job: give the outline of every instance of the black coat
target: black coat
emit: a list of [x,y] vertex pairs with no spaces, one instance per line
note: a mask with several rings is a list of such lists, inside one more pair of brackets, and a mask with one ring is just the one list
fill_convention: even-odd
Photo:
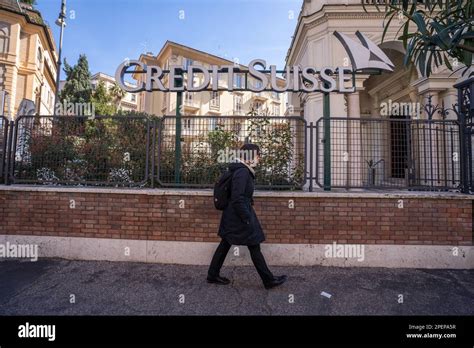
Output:
[[252,172],[242,163],[233,163],[229,165],[229,170],[233,172],[231,187],[231,195],[229,204],[224,210],[221,219],[218,235],[232,245],[257,245],[264,241],[265,237],[261,226],[253,208],[254,176]]

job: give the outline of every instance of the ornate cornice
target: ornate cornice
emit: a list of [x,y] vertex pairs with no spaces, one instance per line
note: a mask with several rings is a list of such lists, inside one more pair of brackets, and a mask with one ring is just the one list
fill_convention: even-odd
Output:
[[[358,5],[324,5],[321,10],[306,16],[300,16],[295,32],[295,34],[288,50],[286,60],[287,64],[291,55],[292,60],[297,54],[301,48],[304,37],[305,38],[308,31],[322,24],[331,20],[347,20],[349,19],[364,20],[384,19],[386,14],[378,11],[372,12],[365,12],[362,7],[363,6],[356,4]],[[342,7],[344,11],[341,10]]]

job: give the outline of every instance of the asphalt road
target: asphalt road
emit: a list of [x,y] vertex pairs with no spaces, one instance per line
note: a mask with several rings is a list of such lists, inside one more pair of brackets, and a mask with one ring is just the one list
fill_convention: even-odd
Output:
[[[0,261],[0,315],[474,315],[474,270],[432,270],[410,269],[316,267],[272,267],[273,274],[287,274],[290,280],[282,286],[271,290],[264,289],[253,267],[224,267],[221,274],[232,279],[232,284],[224,286],[205,283],[207,267],[120,262],[73,261],[56,259],[43,259],[36,262],[14,260]],[[331,298],[321,295],[322,291],[329,294]]]

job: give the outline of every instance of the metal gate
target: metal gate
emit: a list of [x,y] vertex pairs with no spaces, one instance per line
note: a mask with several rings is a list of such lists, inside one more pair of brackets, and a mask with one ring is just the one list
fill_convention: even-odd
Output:
[[[309,162],[310,177],[314,177],[316,185],[326,188],[338,188],[436,190],[447,190],[458,189],[460,185],[460,160],[458,155],[460,151],[459,132],[459,123],[455,120],[445,120],[394,118],[362,118],[330,117],[327,122],[322,118],[314,124],[309,124],[310,154]],[[315,165],[312,164],[313,148]]]

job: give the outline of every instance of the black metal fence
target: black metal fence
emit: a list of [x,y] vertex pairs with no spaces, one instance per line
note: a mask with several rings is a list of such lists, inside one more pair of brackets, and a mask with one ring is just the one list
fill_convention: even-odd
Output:
[[9,169],[9,182],[14,183],[28,183],[74,185],[142,186],[147,183],[150,151],[151,120],[143,117],[99,117],[39,116],[22,116],[16,120],[14,129],[11,165]]
[[[460,184],[460,151],[459,126],[457,121],[445,120],[436,120],[375,118],[331,118],[329,122],[330,131],[329,152],[324,153],[324,120],[320,119],[314,128],[316,163],[314,167],[316,182],[319,186],[324,186],[324,175],[329,176],[330,186],[334,188],[378,188],[383,189],[394,188],[399,189],[440,190],[457,189]],[[330,172],[324,170],[324,159],[329,153]]]
[[[463,128],[459,121],[445,120],[358,118],[333,117],[327,121],[330,131],[328,136],[324,119],[308,124],[302,117],[260,116],[168,116],[160,118],[148,118],[144,116],[84,117],[58,116],[23,116],[12,122],[0,118],[0,171],[5,183],[16,184],[125,186],[132,187],[211,187],[224,168],[239,155],[235,152],[243,144],[249,142],[258,144],[262,151],[262,160],[257,169],[257,187],[271,189],[294,189],[323,187],[329,178],[329,188],[346,188],[436,190],[457,190],[463,187],[463,167],[470,165],[463,154],[473,150],[463,149]],[[469,178],[472,186],[472,165]]]
[[[301,188],[305,180],[305,121],[301,117],[261,116],[183,116],[179,118],[172,116],[164,116],[159,123],[157,150],[157,180],[160,186],[187,187],[211,187],[225,168],[238,157],[237,150],[245,143],[251,142],[259,145],[262,153],[261,161],[256,169],[256,184],[258,188],[285,189]],[[177,137],[181,146],[177,145]]]
[[2,141],[2,158],[6,156],[8,160],[2,161],[1,174],[6,175],[8,184],[28,184],[88,186],[157,187],[212,187],[222,171],[238,156],[237,150],[247,141],[260,145],[263,159],[257,169],[257,187],[276,189],[301,189],[305,179],[305,142],[304,138],[305,120],[297,117],[223,116],[210,117],[204,116],[169,116],[151,119],[144,116],[98,116],[93,118],[84,116],[21,116],[13,124],[5,120],[5,140],[13,138],[10,151],[6,148],[7,141]]

